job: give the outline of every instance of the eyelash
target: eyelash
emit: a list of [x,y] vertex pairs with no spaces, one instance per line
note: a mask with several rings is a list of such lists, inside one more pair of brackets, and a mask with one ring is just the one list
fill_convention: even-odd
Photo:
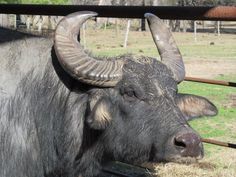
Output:
[[124,93],[126,95],[130,97],[136,97],[135,94],[135,92],[131,90],[132,91],[128,91]]
[[128,101],[133,101],[137,98],[135,92],[136,91],[129,89],[131,90],[121,90],[121,94],[122,94],[124,99]]
[[136,100],[136,96],[134,95],[131,96],[125,93],[123,96],[126,101],[132,102]]

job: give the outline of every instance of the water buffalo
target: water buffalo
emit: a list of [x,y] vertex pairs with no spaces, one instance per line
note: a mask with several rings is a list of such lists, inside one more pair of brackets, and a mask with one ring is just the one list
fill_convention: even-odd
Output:
[[0,139],[0,177],[7,177],[84,177],[97,176],[101,169],[101,164],[113,160],[117,160],[133,164],[138,164],[148,161],[180,161],[188,159],[199,159],[203,157],[203,149],[199,136],[188,124],[187,120],[205,115],[212,116],[217,113],[216,107],[206,99],[198,96],[177,93],[177,85],[185,78],[185,70],[181,55],[169,31],[158,17],[148,13],[144,15],[148,21],[153,38],[161,57],[162,61],[158,61],[154,58],[128,55],[104,59],[93,57],[85,53],[81,45],[77,40],[77,35],[81,25],[89,18],[97,15],[93,12],[78,12],[67,16],[61,20],[56,29],[54,40],[29,35],[4,29],[0,31],[1,52],[0,61]]

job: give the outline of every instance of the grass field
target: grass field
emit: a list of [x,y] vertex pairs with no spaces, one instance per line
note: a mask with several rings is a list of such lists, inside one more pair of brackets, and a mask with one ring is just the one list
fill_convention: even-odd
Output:
[[[187,75],[191,75],[214,79],[217,79],[236,82],[236,35],[224,34],[217,36],[213,34],[203,33],[199,33],[197,36],[197,40],[195,43],[193,34],[189,33],[175,33],[174,36],[182,54],[187,67]],[[183,93],[190,93],[207,97],[213,102],[215,103],[219,110],[219,114],[213,118],[203,118],[195,120],[190,123],[194,129],[198,131],[202,137],[207,138],[236,143],[236,88],[187,82],[182,82],[179,86],[179,91]],[[180,177],[198,177],[202,176],[213,177],[236,177],[236,150],[210,145],[204,144],[205,152],[205,158],[197,163],[195,164],[177,164],[173,163],[159,164],[152,165],[157,171],[157,175],[165,177],[169,176]],[[82,41],[95,55],[106,56],[115,56],[126,53],[133,53],[139,55],[145,55],[154,57],[158,57],[158,54],[149,32],[130,32],[128,46],[127,48],[123,48],[124,35],[125,31],[108,30],[96,30],[95,32],[91,30],[87,30],[85,36],[81,36]],[[214,75],[210,73],[214,71]]]

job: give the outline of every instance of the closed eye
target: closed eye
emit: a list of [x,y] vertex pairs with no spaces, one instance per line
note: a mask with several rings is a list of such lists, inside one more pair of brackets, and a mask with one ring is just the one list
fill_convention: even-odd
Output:
[[125,100],[129,101],[132,102],[130,101],[135,101],[137,98],[135,92],[133,90],[129,90],[129,91],[124,92],[123,96]]
[[121,94],[125,100],[130,101],[128,102],[134,101],[138,98],[137,95],[137,94],[133,88],[131,87],[126,87],[124,88],[123,88],[120,90]]
[[140,88],[140,86],[129,85],[129,86],[121,88],[120,91],[120,92],[124,99],[128,101],[143,100],[144,96],[144,94],[142,93],[144,93]]
[[130,97],[136,97],[135,92],[132,90],[128,90],[130,91],[125,92],[126,95]]

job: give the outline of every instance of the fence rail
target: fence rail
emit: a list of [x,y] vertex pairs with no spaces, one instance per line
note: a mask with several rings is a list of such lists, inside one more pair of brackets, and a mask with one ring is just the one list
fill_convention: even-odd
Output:
[[185,77],[185,81],[197,82],[210,84],[219,85],[225,86],[236,87],[236,83],[232,82],[222,81],[218,80],[206,79],[201,78],[189,77]]
[[0,4],[0,13],[5,14],[21,14],[44,15],[59,15],[63,16],[77,11],[82,11],[86,10],[90,11],[94,11],[98,13],[98,17],[131,18],[143,18],[144,13],[149,12],[155,14],[163,19],[189,20],[200,20],[223,21],[236,21],[236,6],[216,6],[208,7],[202,6],[196,7],[184,6],[186,7],[174,6],[99,6],[77,5],[34,5],[26,4],[22,5],[12,4]]

